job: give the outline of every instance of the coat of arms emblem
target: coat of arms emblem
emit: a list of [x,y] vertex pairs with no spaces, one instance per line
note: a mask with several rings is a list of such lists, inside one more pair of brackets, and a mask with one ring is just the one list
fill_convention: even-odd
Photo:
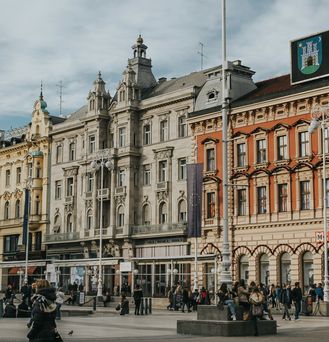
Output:
[[299,41],[297,44],[298,48],[298,69],[304,74],[312,74],[317,71],[320,67],[322,62],[322,42],[321,35],[317,35],[307,39]]

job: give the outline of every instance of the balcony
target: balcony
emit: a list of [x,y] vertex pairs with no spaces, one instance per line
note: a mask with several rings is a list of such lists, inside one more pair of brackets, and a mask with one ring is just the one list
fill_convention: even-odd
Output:
[[135,226],[135,225],[130,227],[130,231],[131,235],[136,237],[140,236],[151,235],[182,235],[186,233],[186,224],[181,223],[183,224],[169,224],[147,225],[143,225]]
[[158,182],[157,185],[157,189],[158,191],[167,190],[168,188],[168,182],[166,181],[162,181],[164,182]]
[[126,193],[126,186],[122,186],[120,187],[116,187],[115,190],[115,194],[118,195],[125,195]]
[[80,232],[68,232],[70,233],[53,234],[49,234],[45,235],[45,242],[64,242],[68,241],[79,240],[80,238]]
[[104,188],[102,189],[98,189],[97,192],[97,197],[98,199],[109,200],[110,196],[110,189],[108,188]]

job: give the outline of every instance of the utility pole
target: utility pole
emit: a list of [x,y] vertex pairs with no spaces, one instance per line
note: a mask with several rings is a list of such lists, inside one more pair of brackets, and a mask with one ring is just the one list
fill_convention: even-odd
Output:
[[204,57],[207,57],[204,54],[204,44],[201,42],[199,42],[200,47],[200,51],[198,51],[198,54],[200,54],[201,60],[201,70],[203,70],[203,65]]
[[64,88],[62,80],[59,82],[60,83],[55,85],[59,88],[59,116],[62,116],[62,111],[63,95],[63,88]]

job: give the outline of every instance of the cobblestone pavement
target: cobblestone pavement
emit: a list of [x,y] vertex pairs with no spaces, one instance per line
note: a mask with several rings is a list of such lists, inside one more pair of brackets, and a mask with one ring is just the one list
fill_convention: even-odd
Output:
[[[329,318],[323,317],[302,317],[300,321],[282,321],[280,317],[276,316],[278,320],[278,335],[274,336],[250,337],[229,337],[231,338],[218,337],[182,336],[176,334],[176,323],[177,319],[196,319],[196,313],[187,313],[160,311],[155,311],[152,315],[144,316],[135,316],[131,314],[127,316],[121,316],[116,312],[112,312],[108,310],[105,312],[101,312],[85,317],[64,317],[58,324],[58,328],[65,342],[73,341],[78,342],[90,341],[94,342],[113,341],[132,341],[136,342],[145,341],[170,342],[175,341],[216,342],[220,341],[241,342],[246,342],[258,340],[263,342],[281,341],[298,342],[321,339],[324,341],[328,340]],[[27,341],[26,336],[28,330],[26,326],[26,319],[0,319],[0,341],[9,342],[20,342]],[[72,336],[67,335],[72,329],[74,332]]]

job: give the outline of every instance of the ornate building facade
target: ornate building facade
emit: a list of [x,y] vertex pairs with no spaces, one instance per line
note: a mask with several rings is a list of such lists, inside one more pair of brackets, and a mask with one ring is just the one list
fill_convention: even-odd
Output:
[[[232,256],[232,271],[234,280],[244,279],[271,284],[299,281],[306,291],[313,282],[321,282],[323,278],[323,224],[323,196],[329,196],[329,181],[324,195],[322,189],[322,161],[321,130],[311,135],[308,132],[312,107],[317,104],[328,105],[329,79],[313,81],[306,84],[291,86],[289,74],[280,77],[257,83],[257,88],[236,101],[232,101],[229,119],[229,134],[230,140],[228,157],[230,181],[229,201],[230,205],[230,244]],[[222,233],[219,218],[222,210],[221,169],[222,148],[221,141],[221,122],[220,105],[212,108],[204,108],[189,115],[189,121],[198,149],[198,160],[204,164],[204,174],[203,223],[201,245],[210,243],[218,247],[220,253]],[[324,148],[328,151],[326,130],[326,144]]]

